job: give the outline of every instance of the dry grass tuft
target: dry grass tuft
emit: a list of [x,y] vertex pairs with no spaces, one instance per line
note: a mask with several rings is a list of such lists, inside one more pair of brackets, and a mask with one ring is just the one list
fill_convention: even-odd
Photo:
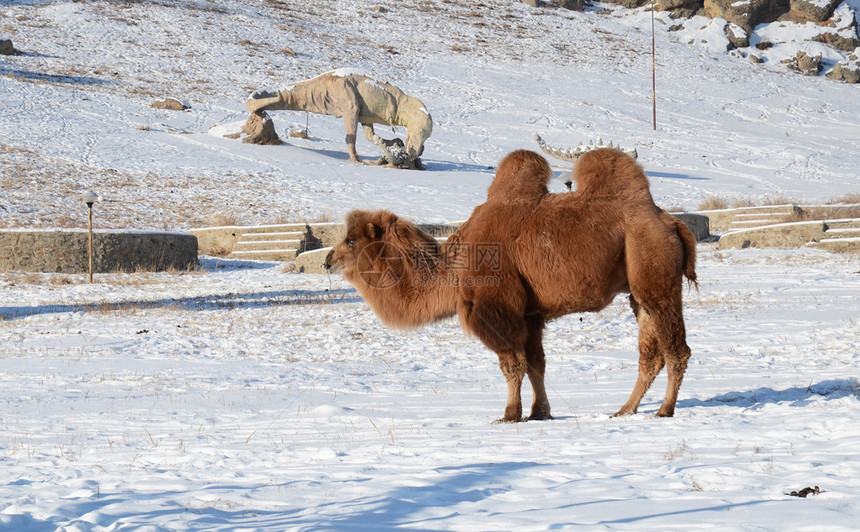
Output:
[[211,227],[238,226],[243,225],[241,217],[235,212],[228,212],[224,213],[217,213],[212,215],[208,218],[207,225]]
[[687,453],[687,444],[686,440],[682,440],[676,447],[668,449],[663,455],[663,459],[667,461],[673,461]]
[[725,209],[729,208],[729,202],[724,198],[712,195],[705,198],[698,206],[698,210],[716,210]]
[[831,200],[827,204],[860,204],[860,193],[850,193]]
[[776,195],[766,199],[760,205],[770,206],[781,205],[791,205],[797,203],[784,196],[780,195]]

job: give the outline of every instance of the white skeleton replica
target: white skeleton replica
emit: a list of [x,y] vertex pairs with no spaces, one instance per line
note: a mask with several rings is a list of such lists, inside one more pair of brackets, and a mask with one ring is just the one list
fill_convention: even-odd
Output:
[[[575,149],[568,148],[564,149],[556,148],[549,145],[536,133],[535,138],[541,150],[548,155],[557,159],[575,164],[578,159],[583,155],[588,152],[595,149],[605,147],[618,149],[635,159],[639,158],[636,149],[629,150],[625,150],[619,146],[614,146],[611,140],[607,146],[603,146],[603,139],[599,139],[597,145],[591,140],[588,145],[584,145],[580,142]],[[572,172],[568,172],[559,177],[564,181],[569,191],[572,188]]]

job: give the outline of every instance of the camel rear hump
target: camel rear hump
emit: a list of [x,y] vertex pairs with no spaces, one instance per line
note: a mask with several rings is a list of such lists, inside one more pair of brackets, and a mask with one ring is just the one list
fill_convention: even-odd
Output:
[[601,198],[622,196],[632,200],[638,199],[653,202],[650,192],[649,183],[643,169],[632,157],[617,149],[611,148],[599,148],[585,153],[577,162],[574,168],[573,176],[577,186],[576,193],[582,197]]

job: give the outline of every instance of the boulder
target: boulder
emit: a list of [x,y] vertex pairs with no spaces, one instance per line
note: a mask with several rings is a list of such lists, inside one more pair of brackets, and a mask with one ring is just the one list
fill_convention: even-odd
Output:
[[845,81],[846,83],[853,84],[860,82],[860,66],[854,65],[853,66],[847,63],[837,63],[831,71],[825,75],[829,78],[838,81]]
[[704,0],[703,5],[704,14],[711,18],[722,18],[741,27],[747,32],[752,32],[755,27],[776,13],[788,11],[787,0]]
[[583,11],[585,7],[585,0],[521,0],[521,2],[533,7],[544,7],[548,5],[553,5],[576,11]]
[[731,44],[736,48],[745,48],[750,46],[750,43],[748,33],[742,28],[736,24],[730,23],[725,28],[727,37]]
[[697,213],[672,213],[672,215],[680,220],[691,230],[697,241],[704,241],[710,239],[711,236],[709,230],[709,218],[705,215]]
[[267,145],[276,145],[282,143],[276,132],[273,121],[269,115],[264,111],[251,113],[248,119],[242,129],[243,134],[242,141],[248,143]]
[[792,15],[797,18],[803,20],[808,20],[816,22],[823,22],[831,18],[836,8],[843,0],[790,0],[790,10]]
[[839,50],[846,52],[853,52],[856,48],[860,47],[860,35],[858,35],[858,25],[856,13],[847,3],[843,3],[835,11],[832,16],[827,22],[828,29],[817,36],[813,38],[813,40],[827,44]]
[[751,31],[755,25],[757,18],[756,14],[753,9],[753,3],[750,1],[737,2],[733,0],[704,0],[703,4],[703,8],[707,16],[711,18],[723,18],[730,22],[739,26],[746,31]]
[[821,67],[820,62],[822,57],[821,54],[814,56],[810,56],[804,51],[798,51],[795,57],[789,62],[790,67],[794,68],[804,75],[811,76],[818,75]]
[[154,101],[151,105],[152,108],[170,110],[178,111],[182,111],[190,109],[189,105],[175,98],[169,97],[162,100]]
[[577,11],[583,11],[585,7],[585,0],[549,0],[554,4],[567,9]]
[[16,52],[10,39],[0,39],[0,55],[14,55]]

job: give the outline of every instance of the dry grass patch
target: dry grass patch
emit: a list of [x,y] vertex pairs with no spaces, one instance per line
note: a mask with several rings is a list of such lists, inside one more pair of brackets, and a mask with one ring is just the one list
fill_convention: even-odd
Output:
[[828,204],[860,204],[860,193],[851,193],[839,197],[829,201]]
[[729,202],[725,198],[717,196],[710,195],[703,200],[698,206],[698,210],[718,210],[725,209],[729,208]]
[[210,215],[206,223],[208,227],[219,227],[242,226],[242,218],[237,212],[226,212],[224,213],[218,213]]

